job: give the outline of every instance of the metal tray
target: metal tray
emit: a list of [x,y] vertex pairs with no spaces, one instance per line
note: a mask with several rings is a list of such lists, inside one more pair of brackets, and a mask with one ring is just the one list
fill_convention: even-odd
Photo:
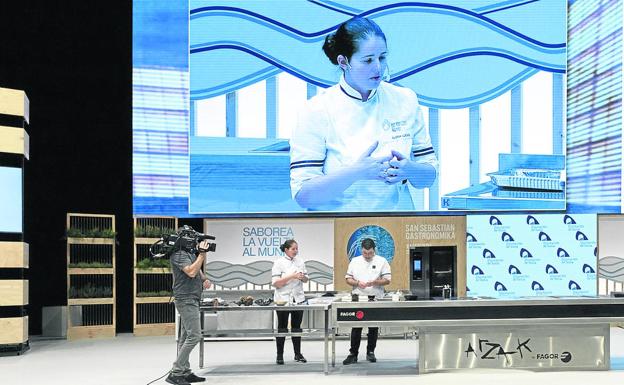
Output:
[[563,191],[565,187],[565,182],[561,180],[561,172],[557,170],[539,169],[532,169],[516,168],[487,174],[496,186],[506,188],[513,188],[529,190],[540,190]]

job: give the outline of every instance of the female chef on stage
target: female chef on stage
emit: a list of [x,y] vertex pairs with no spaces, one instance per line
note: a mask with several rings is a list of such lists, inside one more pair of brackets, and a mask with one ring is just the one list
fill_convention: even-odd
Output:
[[408,188],[408,184],[416,188],[427,188],[436,180],[438,164],[416,95],[412,90],[387,83],[384,79],[388,70],[386,37],[378,25],[366,18],[356,17],[340,25],[336,32],[326,37],[323,49],[330,61],[343,71],[339,83],[310,99],[300,113],[298,123],[292,134],[290,171],[292,196],[299,205],[310,210],[335,211],[376,211],[413,210],[414,206]]
[[[272,270],[272,284],[275,288],[274,293],[274,300],[277,304],[280,302],[293,305],[300,304],[305,302],[305,296],[302,284],[308,282],[308,275],[303,260],[297,257],[298,253],[298,245],[296,241],[291,239],[284,242],[280,247],[285,255],[275,260]],[[303,317],[303,310],[293,311],[288,311],[287,308],[283,311],[276,311],[278,322],[278,332],[286,332],[288,329],[288,319],[290,315],[291,332],[302,332],[301,325]],[[308,362],[301,353],[301,336],[291,336],[292,341],[295,361],[303,363]],[[283,353],[284,353],[285,337],[276,337],[276,342],[277,352],[276,363],[280,365],[284,364]]]

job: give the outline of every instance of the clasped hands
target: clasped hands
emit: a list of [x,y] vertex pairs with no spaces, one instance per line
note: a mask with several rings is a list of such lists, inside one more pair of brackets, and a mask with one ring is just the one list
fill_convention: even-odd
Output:
[[291,274],[290,279],[297,279],[301,281],[305,278],[305,274],[302,272],[295,272]]
[[399,152],[394,150],[391,151],[391,154],[383,157],[372,157],[371,154],[375,151],[378,146],[378,140],[362,154],[357,163],[364,174],[364,179],[374,179],[383,181],[387,184],[395,184],[409,178],[410,173],[411,163],[410,159]]
[[357,284],[357,286],[361,289],[365,289],[365,288],[374,286],[374,281],[370,281],[364,282],[366,281],[359,281],[358,279]]

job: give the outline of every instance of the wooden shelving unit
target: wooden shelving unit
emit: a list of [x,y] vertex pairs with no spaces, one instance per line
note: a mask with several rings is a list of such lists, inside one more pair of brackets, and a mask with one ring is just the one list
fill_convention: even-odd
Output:
[[173,335],[175,330],[175,309],[171,295],[172,285],[172,275],[167,260],[162,260],[166,267],[152,267],[154,261],[149,254],[149,247],[160,239],[161,235],[174,233],[179,225],[176,217],[134,217],[135,236],[134,241],[134,299],[133,328],[135,336]]
[[90,338],[99,338],[114,337],[116,333],[116,307],[115,268],[116,254],[115,215],[67,213],[67,289],[68,319],[67,339],[72,340]]

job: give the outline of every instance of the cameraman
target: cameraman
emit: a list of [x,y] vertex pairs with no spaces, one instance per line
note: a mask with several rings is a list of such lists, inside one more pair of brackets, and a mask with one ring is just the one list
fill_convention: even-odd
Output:
[[[189,357],[192,350],[199,342],[202,337],[200,326],[200,314],[199,307],[203,288],[207,289],[211,287],[211,283],[201,269],[206,257],[205,252],[201,252],[197,255],[180,248],[171,255],[170,260],[173,277],[173,292],[175,307],[180,315],[181,329],[178,342],[178,354],[171,371],[166,380],[169,383],[177,385],[185,385],[196,382],[202,382],[206,379],[196,375],[190,370]],[[210,244],[208,240],[204,240],[199,245],[199,249],[206,250]]]

